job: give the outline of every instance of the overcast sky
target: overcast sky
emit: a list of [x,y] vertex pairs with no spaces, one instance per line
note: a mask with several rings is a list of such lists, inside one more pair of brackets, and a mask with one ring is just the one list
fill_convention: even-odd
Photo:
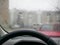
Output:
[[58,0],[9,0],[9,7],[10,9],[15,8],[20,9],[33,10],[47,10],[54,11],[55,10],[58,3],[57,4]]

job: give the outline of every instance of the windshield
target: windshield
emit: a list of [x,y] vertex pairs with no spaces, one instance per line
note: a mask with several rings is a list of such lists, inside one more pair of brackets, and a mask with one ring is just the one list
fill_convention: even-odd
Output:
[[40,30],[43,31],[41,30],[46,31],[60,31],[60,8],[59,4],[60,6],[60,1],[58,0],[7,0],[3,1],[0,1],[1,2],[0,5],[1,3],[0,8],[1,6],[0,11],[0,16],[1,20],[0,18],[0,23],[5,30],[9,32],[20,30],[21,28],[25,28],[32,29]]

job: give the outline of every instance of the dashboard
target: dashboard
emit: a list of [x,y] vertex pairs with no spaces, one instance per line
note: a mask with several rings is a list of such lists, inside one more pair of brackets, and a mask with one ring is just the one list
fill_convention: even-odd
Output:
[[10,39],[2,45],[13,45],[17,42],[20,41],[25,40],[29,41],[27,40],[31,41],[35,41],[45,44],[45,42],[41,40],[34,37],[30,37],[29,35],[29,37],[25,36],[21,36],[17,37]]
[[51,37],[51,39],[55,41],[57,44],[58,45],[60,45],[60,37]]
[[[45,44],[45,42],[41,40],[34,37],[27,36],[29,37],[25,36],[21,36],[17,37],[10,39],[2,45],[12,45],[19,41],[25,40],[36,41],[40,42]],[[52,39],[58,44],[56,45],[60,45],[60,38],[56,37],[51,37],[51,39]]]
[[[22,41],[22,40],[31,40],[31,41],[38,41],[45,44],[45,42],[41,40],[34,37],[31,37],[31,36],[19,36],[19,37],[17,37],[10,39],[2,45],[14,45],[16,42],[18,42],[18,41]],[[60,37],[53,37],[50,35],[50,37],[53,40],[57,43],[57,45],[60,45]],[[45,31],[41,33],[44,33],[45,32],[46,35],[46,32]],[[50,34],[50,33],[49,34]]]

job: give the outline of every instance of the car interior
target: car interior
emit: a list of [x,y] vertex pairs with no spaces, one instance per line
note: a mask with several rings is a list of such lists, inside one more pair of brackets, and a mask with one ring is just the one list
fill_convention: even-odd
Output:
[[60,45],[60,0],[0,0],[0,45]]

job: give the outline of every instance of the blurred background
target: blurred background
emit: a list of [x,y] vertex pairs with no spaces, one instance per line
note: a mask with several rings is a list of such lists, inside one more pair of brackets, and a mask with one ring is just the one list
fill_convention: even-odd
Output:
[[60,0],[0,0],[0,14],[1,20],[0,18],[1,21],[0,22],[3,27],[8,31],[12,29],[16,29],[25,28],[33,28],[39,30],[43,30],[54,31],[52,30],[56,31],[60,31]]

